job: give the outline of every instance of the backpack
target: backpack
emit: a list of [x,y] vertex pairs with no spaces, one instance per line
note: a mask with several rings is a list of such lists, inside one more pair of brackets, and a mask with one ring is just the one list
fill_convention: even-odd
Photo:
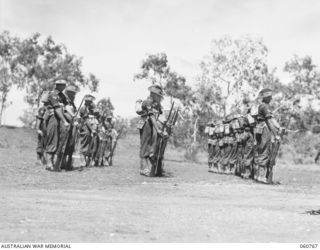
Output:
[[135,110],[138,115],[142,115],[143,113],[142,105],[143,101],[140,99],[138,99],[135,104]]
[[259,105],[255,104],[253,105],[252,106],[250,110],[250,115],[255,118],[258,116]]

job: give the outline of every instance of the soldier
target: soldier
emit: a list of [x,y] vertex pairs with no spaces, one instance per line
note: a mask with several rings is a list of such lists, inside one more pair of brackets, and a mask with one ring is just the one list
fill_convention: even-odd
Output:
[[233,133],[230,127],[231,116],[227,116],[224,120],[223,122],[224,124],[224,137],[223,142],[222,157],[221,162],[222,172],[226,174],[231,174],[230,165],[230,159],[232,155],[234,140]]
[[89,95],[87,95],[84,100],[84,106],[80,108],[80,125],[79,129],[80,153],[81,164],[82,166],[86,166],[88,161],[88,159],[90,152],[91,139],[92,129],[91,124],[89,120],[89,115],[93,115],[93,103],[94,97]]
[[249,178],[253,178],[253,166],[254,146],[254,139],[253,135],[251,131],[250,125],[247,119],[245,117],[243,125],[244,129],[242,140],[243,151],[242,164],[242,177],[246,179]]
[[93,113],[93,115],[89,115],[89,121],[91,129],[91,139],[89,151],[89,155],[87,163],[87,166],[92,167],[97,166],[98,162],[97,155],[98,157],[99,141],[99,125],[100,113],[98,109],[96,108],[94,108]]
[[233,145],[231,154],[230,159],[230,172],[235,175],[240,176],[241,172],[241,167],[242,149],[241,141],[242,135],[242,131],[243,133],[242,127],[240,123],[241,117],[238,115],[234,115],[231,125],[233,137]]
[[[62,91],[66,88],[66,81],[62,80],[55,80],[55,89],[49,93],[48,99],[48,103],[49,117],[47,123],[47,140],[46,144],[47,164],[47,170],[56,171],[61,171],[61,165],[63,145],[66,137],[66,132],[70,125],[65,118],[63,108],[67,103],[66,98]],[[54,162],[54,158],[55,154],[57,157],[55,164]]]
[[37,158],[38,162],[42,165],[46,164],[45,152],[45,148],[46,142],[45,144],[46,135],[45,137],[46,131],[46,116],[48,101],[48,93],[44,92],[42,95],[41,101],[43,105],[39,108],[37,116],[36,115],[37,121],[37,129],[38,139],[36,153],[37,151]]
[[223,148],[224,144],[224,125],[222,121],[220,120],[221,121],[217,121],[214,133],[215,132],[217,139],[216,148],[215,146],[216,153],[215,157],[213,159],[213,166],[217,173],[222,173],[222,169],[221,165]]
[[117,131],[114,129],[114,125],[113,118],[112,113],[108,114],[105,122],[105,126],[108,140],[107,141],[107,145],[105,155],[106,162],[107,162],[109,166],[112,166],[112,161],[113,155],[115,148],[116,142],[118,135]]
[[209,156],[208,158],[209,168],[209,172],[217,173],[218,171],[217,165],[215,164],[216,162],[217,152],[218,154],[217,145],[218,141],[217,136],[215,132],[215,124],[213,121],[208,124],[208,137],[209,135],[208,142],[208,152]]
[[[168,136],[166,132],[163,133],[158,123],[158,118],[162,113],[161,102],[163,98],[163,89],[159,86],[154,85],[149,87],[150,95],[145,101],[141,102],[141,106],[139,108],[136,104],[136,111],[141,117],[141,118],[138,124],[138,128],[140,133],[140,174],[150,177],[153,176],[160,176],[162,173],[162,160],[158,163],[158,159],[159,141],[161,136],[166,137]],[[157,173],[155,173],[155,168],[159,169]]]
[[74,102],[77,91],[76,87],[72,85],[69,85],[64,91],[64,93],[67,98],[67,103],[64,110],[64,115],[67,121],[69,122],[70,126],[68,129],[67,139],[65,147],[63,153],[63,161],[62,168],[66,169],[67,170],[71,170],[73,169],[72,162],[72,157],[75,149],[75,145],[77,133],[77,122],[74,121],[76,113],[76,108]]
[[106,116],[104,112],[100,112],[100,116],[99,127],[98,129],[99,131],[98,135],[99,139],[99,146],[97,158],[97,165],[100,166],[104,166],[105,164],[105,154],[107,145],[108,135],[107,133],[105,124],[106,120]]
[[269,105],[272,99],[272,90],[267,88],[259,91],[259,98],[261,99],[261,103],[258,107],[257,122],[255,129],[255,136],[256,144],[254,152],[254,165],[256,176],[255,174],[255,179],[260,182],[265,183],[272,183],[272,176],[269,176],[271,172],[272,142],[272,137],[276,137],[281,128],[277,121],[273,117],[273,115],[270,109]]

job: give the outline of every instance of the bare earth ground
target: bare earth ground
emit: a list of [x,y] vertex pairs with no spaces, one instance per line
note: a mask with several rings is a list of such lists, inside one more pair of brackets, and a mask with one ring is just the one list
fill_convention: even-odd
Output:
[[203,153],[202,163],[183,162],[182,152],[171,149],[167,150],[165,166],[167,178],[147,178],[139,175],[138,145],[139,141],[138,135],[130,135],[119,142],[113,167],[93,168],[68,172],[54,173],[46,171],[42,167],[35,164],[35,134],[32,130],[2,127],[0,131],[0,242],[320,242],[320,215],[308,215],[306,211],[320,209],[320,165],[290,165],[280,161],[274,176],[282,184],[272,186],[259,184],[232,176],[211,174],[207,172],[206,155]]

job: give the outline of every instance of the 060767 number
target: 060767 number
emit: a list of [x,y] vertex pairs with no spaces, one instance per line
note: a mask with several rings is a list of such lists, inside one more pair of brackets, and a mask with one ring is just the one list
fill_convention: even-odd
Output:
[[304,248],[309,249],[307,248],[311,249],[309,248],[313,249],[318,247],[318,244],[300,244],[300,248]]

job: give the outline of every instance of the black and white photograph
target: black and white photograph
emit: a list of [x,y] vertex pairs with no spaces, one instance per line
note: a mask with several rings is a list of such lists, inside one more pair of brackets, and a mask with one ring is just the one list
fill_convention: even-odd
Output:
[[[36,248],[47,249],[84,249],[86,243],[97,243],[95,247],[112,247],[113,243],[211,243],[207,249],[222,247],[281,247],[292,246],[296,249],[319,249],[320,239],[320,0],[43,0],[0,0],[0,249]],[[147,244],[148,248],[161,245]]]

